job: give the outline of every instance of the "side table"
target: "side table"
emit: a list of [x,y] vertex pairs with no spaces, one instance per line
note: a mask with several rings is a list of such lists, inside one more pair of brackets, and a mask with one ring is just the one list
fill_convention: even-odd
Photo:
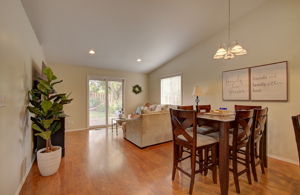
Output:
[[[121,125],[124,121],[125,123],[127,119],[125,118],[111,118],[111,122],[112,134],[114,129],[114,124],[116,128],[116,135],[118,135],[118,125]],[[115,124],[114,122],[115,120]]]

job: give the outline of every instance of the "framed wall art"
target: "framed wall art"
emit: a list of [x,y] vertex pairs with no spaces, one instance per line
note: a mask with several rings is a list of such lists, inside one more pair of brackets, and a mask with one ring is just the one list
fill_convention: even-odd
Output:
[[287,61],[282,61],[284,62],[280,62],[252,67],[250,69],[251,97],[251,100],[256,101],[288,101],[288,65]]
[[246,69],[240,69],[228,71],[224,71],[222,74],[223,96],[223,100],[248,100],[250,99],[249,88],[249,68],[244,68]]

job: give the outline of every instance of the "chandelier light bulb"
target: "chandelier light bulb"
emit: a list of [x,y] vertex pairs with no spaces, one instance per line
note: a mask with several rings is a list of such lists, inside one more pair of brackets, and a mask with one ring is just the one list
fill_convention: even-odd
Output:
[[231,53],[235,54],[239,53],[243,51],[243,47],[236,42],[232,48],[231,49]]
[[223,59],[224,57],[224,55],[216,55],[218,54],[214,55],[214,57],[212,58],[217,59]]
[[221,55],[222,56],[226,54],[227,53],[225,48],[223,47],[221,47],[217,50],[216,55],[220,56]]

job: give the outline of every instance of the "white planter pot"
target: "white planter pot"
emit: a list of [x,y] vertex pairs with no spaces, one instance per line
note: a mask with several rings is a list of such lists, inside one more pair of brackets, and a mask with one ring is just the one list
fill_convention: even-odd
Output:
[[45,149],[45,148],[38,150],[37,155],[37,161],[39,170],[42,176],[48,176],[52,175],[58,171],[60,165],[62,152],[62,148],[59,146],[53,146],[59,148],[58,150],[51,152],[47,153],[43,153],[43,152]]

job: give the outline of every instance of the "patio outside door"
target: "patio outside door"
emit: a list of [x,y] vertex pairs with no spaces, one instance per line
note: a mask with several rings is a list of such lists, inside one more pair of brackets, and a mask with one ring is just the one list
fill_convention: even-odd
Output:
[[117,116],[117,112],[123,108],[123,100],[124,94],[123,96],[124,91],[123,87],[124,83],[124,80],[112,79],[93,79],[88,79],[88,124],[89,128],[98,127],[103,127],[108,126],[111,122],[111,118],[115,118]]

